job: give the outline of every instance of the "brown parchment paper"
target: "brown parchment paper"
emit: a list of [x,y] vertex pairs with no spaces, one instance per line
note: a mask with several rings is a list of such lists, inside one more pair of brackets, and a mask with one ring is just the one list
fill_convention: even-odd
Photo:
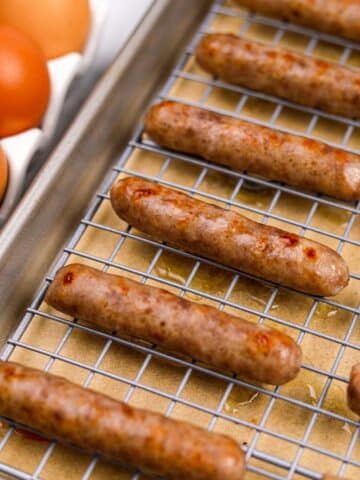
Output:
[[[193,371],[179,392],[186,369],[173,363],[155,358],[113,342],[99,361],[107,340],[35,314],[20,341],[43,350],[49,355],[43,355],[19,346],[14,349],[10,359],[61,375],[131,404],[165,413],[171,404],[171,400],[130,385],[126,381],[135,382],[190,401],[199,406],[217,410],[228,383]],[[286,325],[261,318],[273,290],[265,284],[240,277],[228,299],[239,307],[225,306],[225,310],[254,322],[261,321],[268,325],[284,331],[296,339],[300,338],[305,365],[297,379],[276,390],[287,398],[299,400],[311,406],[316,405],[347,418],[356,419],[346,406],[345,397],[346,383],[328,376],[340,351],[341,359],[334,375],[348,377],[351,366],[360,360],[360,352],[335,342],[317,337],[311,332],[320,332],[335,338],[359,344],[360,328],[356,322],[348,335],[354,313],[320,302],[316,306],[309,296],[280,290],[270,305],[268,314],[290,323]],[[355,427],[344,422],[332,419],[325,415],[314,416],[311,410],[235,385],[220,412],[249,423],[240,425],[228,419],[218,418],[213,429],[230,435],[240,443],[290,462],[297,460],[299,466],[319,472],[337,473],[342,462],[260,431],[262,428],[285,435],[300,442],[312,421],[312,428],[306,439],[307,443],[339,455],[346,455]],[[194,266],[193,260],[164,251],[151,268],[157,248],[125,236],[119,249],[119,234],[88,225],[67,263],[80,262],[104,269],[103,259],[175,282],[179,287],[165,287],[179,294]],[[360,218],[353,219],[338,201],[339,207],[318,205],[308,225],[324,229],[325,235],[307,230],[305,235],[337,249],[338,240],[327,236],[326,232],[344,234],[349,221],[353,222],[348,237],[355,240],[360,238]],[[50,443],[18,433],[13,434],[0,455],[0,460],[33,474]],[[92,457],[58,444],[52,451],[39,477],[43,479],[82,479]],[[223,269],[201,264],[189,285],[200,294],[185,293],[186,298],[219,306],[221,302],[203,299],[200,292],[209,293],[222,300],[234,276]],[[267,223],[295,232],[301,231],[287,221],[305,222],[313,205],[312,201],[282,192],[271,211],[285,220],[266,219]],[[231,207],[261,222],[276,193],[276,188],[249,189],[245,185],[234,199],[243,205],[259,209],[260,214],[238,207]],[[139,174],[158,176],[167,156],[134,149],[124,168]],[[228,200],[235,185],[235,177],[209,170],[199,185],[199,192],[208,192]],[[201,172],[200,168],[172,158],[162,178],[182,186],[192,187]],[[172,97],[198,102],[206,92],[207,85],[197,81],[176,78],[169,92]],[[241,94],[214,87],[203,104],[232,113],[241,98]],[[305,132],[312,116],[293,109],[284,107],[274,125],[293,129],[300,134]],[[171,406],[171,417],[189,421],[206,428],[212,420],[212,415],[177,402]],[[345,132],[344,124],[319,118],[312,133],[315,138],[340,143]],[[269,121],[277,104],[249,97],[241,112],[252,118]],[[99,460],[88,478],[95,480],[131,479],[133,475],[121,468]],[[127,227],[112,211],[109,201],[104,199],[92,220],[96,223],[123,231]],[[245,18],[218,14],[210,25],[210,30],[238,33]],[[352,280],[349,286],[334,299],[345,306],[357,308],[360,298],[359,282]],[[352,272],[360,274],[360,249],[346,242],[341,251]],[[300,34],[285,32],[278,44],[299,51],[305,50],[309,39]],[[317,56],[338,62],[343,50],[339,47],[319,41],[313,52]],[[271,27],[252,24],[244,35],[270,42],[277,31]],[[286,478],[286,471],[251,457],[249,464]],[[60,358],[66,358],[99,368],[104,373],[93,373],[65,362]],[[208,78],[190,56],[184,71]],[[360,150],[360,131],[355,128],[347,145]],[[122,274],[141,281],[144,277],[111,266],[108,272]],[[360,479],[360,470],[349,465],[344,473],[348,478]],[[360,66],[360,53],[351,53],[347,63],[356,67]],[[350,458],[360,461],[360,447],[357,443]],[[249,471],[245,480],[260,480],[263,476]],[[67,319],[43,304],[39,310]],[[114,380],[106,376],[106,372],[120,375],[125,381]],[[95,255],[99,262],[88,259],[81,255]],[[164,286],[156,280],[147,280],[148,284]],[[301,334],[299,328],[305,325],[310,331]],[[305,478],[299,474],[294,474],[293,479]],[[324,374],[314,372],[310,368],[320,369]],[[51,354],[59,355],[60,359],[50,358]],[[2,437],[8,428],[3,425]],[[132,229],[131,233],[142,234]]]

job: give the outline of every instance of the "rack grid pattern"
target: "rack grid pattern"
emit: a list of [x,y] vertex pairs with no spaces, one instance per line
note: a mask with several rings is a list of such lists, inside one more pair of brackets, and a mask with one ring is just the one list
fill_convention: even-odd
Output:
[[[124,401],[129,402],[136,390],[140,389],[168,400],[166,415],[171,415],[178,404],[209,415],[208,429],[213,430],[220,419],[251,430],[253,434],[249,443],[245,446],[249,472],[274,480],[309,478],[319,480],[327,465],[323,463],[326,459],[337,461],[339,476],[345,475],[349,466],[360,471],[360,457],[354,457],[359,431],[359,424],[355,419],[327,408],[325,401],[333,382],[347,383],[346,376],[337,372],[346,350],[350,349],[360,355],[360,345],[353,339],[360,306],[333,299],[302,296],[309,304],[307,316],[301,324],[276,315],[276,299],[280,293],[295,295],[290,289],[260,281],[270,292],[266,301],[258,309],[232,301],[232,295],[239,280],[259,281],[252,276],[178,250],[140,235],[129,226],[122,229],[100,223],[96,220],[96,213],[109,200],[108,189],[119,175],[137,175],[209,200],[219,202],[226,208],[240,208],[261,218],[261,222],[278,221],[299,229],[301,235],[308,233],[319,234],[332,240],[339,254],[345,246],[359,247],[360,241],[351,236],[359,211],[359,203],[346,203],[227,169],[190,156],[168,151],[143,138],[141,125],[103,185],[64,251],[43,285],[3,352],[2,359],[10,359],[15,349],[22,349],[41,355],[46,359],[45,370],[49,371],[57,360],[86,371],[84,386],[88,386],[97,374],[115,380],[126,386]],[[194,362],[172,356],[151,346],[96,331],[83,324],[44,311],[41,306],[47,288],[57,269],[68,261],[70,256],[92,261],[105,271],[110,268],[137,276],[143,282],[152,281],[164,286],[176,288],[181,296],[190,294],[215,303],[220,309],[231,308],[257,317],[260,322],[268,322],[291,329],[300,345],[308,333],[338,349],[331,366],[321,368],[305,361],[302,368],[322,379],[322,390],[315,402],[307,402],[288,394],[280,386],[273,389],[257,385],[214,371]],[[357,44],[295,26],[241,11],[217,0],[194,39],[167,81],[156,100],[167,98],[207,107],[224,115],[230,112],[210,106],[207,102],[216,87],[239,95],[239,102],[231,115],[264,125],[283,129],[276,123],[285,107],[309,115],[310,121],[303,135],[313,139],[313,130],[322,118],[343,125],[344,133],[340,145],[346,150],[360,152],[348,146],[349,140],[360,123],[293,104],[263,94],[188,72],[186,67],[192,57],[195,45],[217,16],[242,19],[240,34],[245,35],[254,24],[266,25],[274,29],[273,44],[278,44],[286,32],[294,32],[307,38],[306,54],[311,55],[319,41],[326,41],[343,49],[339,61],[345,64],[353,52],[360,48]],[[277,402],[283,402],[309,414],[309,419],[301,438],[296,438],[267,425]],[[133,379],[110,372],[102,367],[103,361],[114,344],[139,351],[144,358]],[[215,407],[209,407],[188,399],[183,394],[193,373],[198,373],[210,379],[223,382],[225,387],[220,399]],[[233,390],[239,386],[254,396],[261,394],[267,402],[257,423],[246,420],[224,409]],[[321,418],[343,424],[351,433],[344,453],[332,451],[310,440],[315,426]],[[147,384],[142,379],[153,358],[168,361],[182,369],[184,373],[174,393]],[[84,332],[103,339],[104,345],[95,362],[91,364],[66,356],[64,346],[76,331]],[[66,331],[52,352],[23,340],[35,316],[64,327]],[[201,291],[192,283],[203,266],[222,269],[231,279],[223,296]],[[349,317],[347,332],[338,336],[313,327],[312,321],[319,306],[343,312]],[[85,251],[78,247],[79,241],[89,229],[114,235],[118,238],[108,258]],[[117,259],[119,254],[129,240],[149,246],[154,252],[145,272]],[[192,262],[192,267],[184,281],[159,275],[158,263],[163,254],[176,255],[185,261]],[[0,472],[21,479],[34,480],[43,478],[42,474],[56,446],[56,442],[50,442],[33,473],[29,473],[18,467],[0,461]],[[315,227],[312,222],[319,208],[334,208],[346,217],[346,224],[341,234]],[[308,202],[310,207],[304,220],[295,220],[275,211],[282,195],[290,195]],[[161,169],[154,175],[128,168],[128,161],[135,151],[147,152],[162,158]],[[226,197],[203,190],[200,186],[210,172],[230,178],[233,186],[231,195]],[[267,122],[248,117],[243,111],[247,101],[255,98],[274,104],[273,112]],[[173,161],[182,162],[184,168],[196,168],[198,175],[192,185],[184,185],[165,177]],[[172,92],[175,84],[180,79],[201,84],[203,88],[199,101],[191,101],[177,98]],[[265,208],[241,202],[237,197],[241,191],[258,191],[269,188],[273,195]],[[263,434],[294,450],[290,461],[262,449],[260,440]],[[302,465],[302,455],[309,451],[319,455],[319,464],[308,467]],[[16,425],[4,419],[10,426],[0,442],[0,455],[14,433]],[[83,480],[91,479],[99,461],[96,455],[91,460],[82,475]],[[351,282],[360,281],[360,272],[351,272]],[[134,473],[133,480],[140,478],[139,473]]]

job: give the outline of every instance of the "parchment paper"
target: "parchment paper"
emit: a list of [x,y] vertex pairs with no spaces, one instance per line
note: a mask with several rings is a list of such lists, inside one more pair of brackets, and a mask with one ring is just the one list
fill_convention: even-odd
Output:
[[[90,387],[121,400],[126,399],[133,405],[165,413],[172,401],[128,384],[127,379],[175,396],[186,372],[185,368],[153,357],[142,371],[146,355],[113,342],[102,361],[97,362],[107,340],[39,316],[34,316],[22,338],[22,342],[90,366],[95,365],[104,372],[114,373],[123,377],[123,383],[97,373],[89,376],[89,371],[55,359],[18,347],[14,349],[11,359],[39,368],[49,367],[50,372],[63,375],[75,382],[83,383],[87,380]],[[271,305],[268,313],[276,318],[290,322],[291,327],[260,318],[273,290],[269,287],[241,276],[228,300],[237,304],[238,308],[226,306],[225,310],[254,322],[261,321],[298,339],[301,332],[296,328],[305,325],[310,331],[300,336],[305,365],[310,369],[302,369],[297,379],[276,390],[280,394],[355,420],[345,403],[346,383],[327,377],[341,348],[339,343],[317,337],[311,331],[320,332],[344,341],[353,319],[351,312],[321,302],[314,308],[312,299],[304,295],[279,290]],[[323,415],[315,416],[308,409],[235,385],[221,411],[225,414],[249,423],[252,428],[219,418],[215,423],[214,431],[226,433],[241,443],[291,462],[298,454],[298,465],[320,472],[337,473],[342,462],[261,432],[262,428],[288,436],[295,440],[301,441],[311,420],[313,425],[306,443],[340,455],[346,454],[355,427]],[[103,261],[110,258],[115,262],[146,273],[157,251],[155,247],[127,238],[118,251],[113,253],[121,237],[117,234],[88,226],[75,248],[79,253],[94,255]],[[91,457],[71,448],[56,445],[39,477],[46,479],[82,479]],[[50,443],[15,433],[1,453],[0,460],[33,473]],[[207,375],[192,372],[179,397],[204,407],[216,410],[228,384]],[[290,224],[286,220],[305,222],[312,206],[312,201],[282,192],[271,213],[282,216],[286,221],[269,219],[266,223],[299,233],[299,228]],[[195,263],[179,255],[163,252],[150,273],[176,283],[179,287],[165,287],[179,294]],[[202,264],[188,287],[223,298],[233,277],[229,272]],[[320,205],[316,209],[309,225],[340,235],[344,234],[352,214],[340,208]],[[156,177],[166,160],[166,156],[135,150],[125,165],[127,170]],[[198,189],[228,199],[235,185],[235,177],[209,170]],[[177,160],[172,160],[162,178],[192,188],[200,173],[200,168]],[[256,190],[242,188],[234,201],[266,212],[277,189],[267,188]],[[177,78],[169,94],[185,100],[199,101],[207,88],[206,84]],[[241,95],[214,87],[204,104],[233,113]],[[276,126],[291,128],[301,134],[305,132],[311,116],[285,107],[276,121]],[[319,118],[313,132],[314,136],[327,141],[340,143],[346,130],[343,124]],[[170,415],[208,428],[212,415],[176,402]],[[113,480],[128,479],[132,476],[123,469],[100,460],[89,477],[93,480]],[[252,118],[268,121],[277,105],[250,97],[241,112]],[[112,212],[109,201],[104,200],[94,217],[94,222],[123,231],[127,226]],[[244,18],[217,15],[211,25],[211,30],[238,33]],[[360,352],[345,346],[335,375],[348,377],[351,366],[360,360]],[[356,281],[352,280],[347,288],[333,300],[350,307],[358,307],[360,291]],[[352,272],[360,274],[360,249],[347,243],[341,251]],[[304,52],[308,40],[302,35],[285,32],[280,42],[281,46]],[[342,48],[319,41],[313,55],[338,61],[342,52]],[[245,36],[270,42],[275,32],[273,28],[253,24]],[[339,240],[306,230],[305,235],[337,249]],[[284,470],[252,458],[249,463],[286,478]],[[79,262],[101,268],[105,265],[72,254],[66,263]],[[360,240],[360,222],[356,217],[348,235],[349,239]],[[190,58],[183,70],[209,78]],[[356,324],[346,340],[358,344],[360,339],[360,326]],[[360,131],[355,129],[347,145],[360,149]],[[109,272],[121,274],[141,281],[144,277],[116,268],[109,268]],[[231,207],[256,220],[263,220],[263,215],[238,207]],[[186,293],[186,298],[219,306],[219,302],[202,299],[200,295]],[[349,465],[344,473],[350,478],[360,478],[360,470]],[[347,64],[360,67],[360,54],[351,54]],[[351,458],[360,461],[360,446],[356,444]],[[67,318],[43,304],[40,310]],[[258,474],[247,472],[246,480],[262,479]],[[147,284],[163,286],[160,282],[148,279]],[[314,372],[311,368],[323,370],[324,375]],[[305,478],[295,473],[294,479]],[[311,308],[315,311],[308,319]],[[3,426],[2,436],[8,427]],[[61,345],[64,334],[68,335]],[[141,234],[132,229],[131,233]]]

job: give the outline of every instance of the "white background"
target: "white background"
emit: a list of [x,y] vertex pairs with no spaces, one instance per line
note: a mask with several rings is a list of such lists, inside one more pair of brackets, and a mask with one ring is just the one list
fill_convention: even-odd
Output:
[[108,9],[108,16],[104,28],[94,68],[98,70],[104,69],[113,59],[120,48],[134,29],[151,4],[153,0],[103,0]]
[[60,127],[70,122],[78,110],[81,104],[91,91],[96,82],[106,69],[112,62],[121,48],[138,25],[154,1],[155,0],[100,0],[106,5],[107,11],[107,17],[103,26],[94,62],[84,76],[75,81],[70,90],[69,95],[65,104],[62,117],[60,121]]

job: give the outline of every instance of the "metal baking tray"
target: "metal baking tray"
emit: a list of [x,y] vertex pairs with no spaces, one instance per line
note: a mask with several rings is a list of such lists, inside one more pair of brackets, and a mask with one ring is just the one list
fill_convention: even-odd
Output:
[[[229,31],[360,67],[360,45],[249,13],[226,0],[206,1],[156,0],[136,32],[98,86],[0,235],[0,295],[2,359],[10,359],[53,372],[138,406],[146,407],[233,436],[246,449],[248,465],[246,480],[320,479],[324,471],[355,479],[360,478],[359,421],[346,407],[345,390],[351,365],[360,361],[360,331],[357,321],[359,313],[360,243],[359,202],[346,203],[214,165],[197,158],[164,150],[143,137],[141,119],[150,101],[168,98],[204,107],[274,128],[316,138],[360,154],[360,123],[297,105],[214,79],[197,67],[193,57],[194,46],[205,31]],[[160,350],[155,346],[98,332],[45,306],[43,296],[57,268],[75,260],[171,290],[191,300],[205,302],[238,315],[283,330],[302,344],[304,361],[299,378],[282,387],[255,385]],[[341,252],[351,268],[350,285],[339,295],[330,299],[301,294],[158,243],[116,218],[110,207],[108,189],[116,178],[126,175],[142,176],[231,209],[238,210],[251,218],[317,239]],[[137,479],[141,477],[70,448],[23,434],[4,420],[0,435],[0,472],[20,479]]]

